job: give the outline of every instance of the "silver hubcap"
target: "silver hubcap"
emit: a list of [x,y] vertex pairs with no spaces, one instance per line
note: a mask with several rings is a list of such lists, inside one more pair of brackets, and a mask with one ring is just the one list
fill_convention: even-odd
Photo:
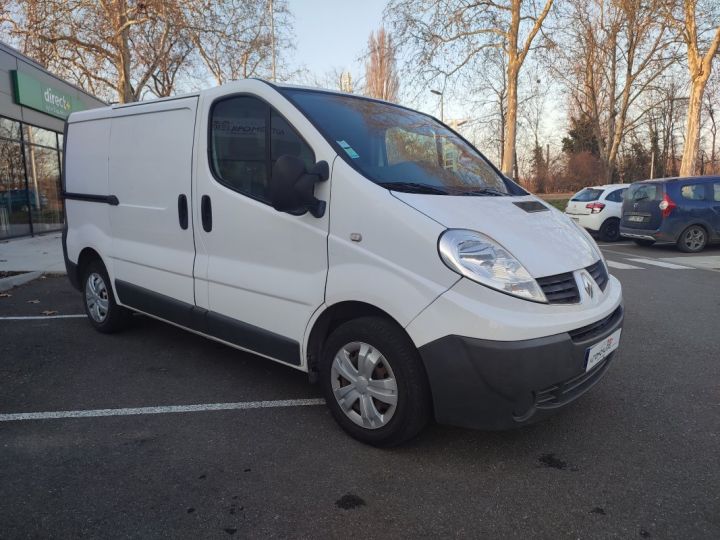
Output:
[[101,323],[106,319],[108,311],[109,305],[108,291],[105,283],[102,277],[96,273],[91,273],[87,279],[85,289],[86,302],[89,314],[95,322]]
[[358,425],[370,429],[377,429],[387,424],[395,413],[397,402],[397,383],[392,368],[380,351],[365,342],[353,342],[347,344],[338,351],[332,363],[331,374],[332,389],[336,400],[344,414]]
[[703,245],[705,240],[705,236],[704,232],[700,229],[696,228],[691,228],[685,235],[684,241],[686,246],[692,250],[700,249]]

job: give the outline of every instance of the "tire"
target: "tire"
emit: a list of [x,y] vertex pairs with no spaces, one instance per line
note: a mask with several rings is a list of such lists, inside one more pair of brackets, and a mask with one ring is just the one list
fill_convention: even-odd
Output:
[[619,228],[620,224],[620,220],[617,218],[608,218],[602,225],[599,230],[599,235],[601,240],[608,242],[614,242],[620,239],[620,232]]
[[635,244],[636,244],[640,246],[647,247],[654,245],[655,241],[653,240],[638,239],[634,239]]
[[88,263],[83,273],[83,298],[85,310],[90,322],[96,330],[102,333],[115,333],[127,328],[131,322],[132,313],[124,307],[118,305],[115,300],[114,295],[106,269],[100,260],[96,259]]
[[705,228],[699,225],[691,225],[684,230],[680,235],[676,243],[679,250],[688,253],[696,253],[701,251],[707,246],[708,236]]
[[417,350],[403,330],[391,321],[380,317],[363,317],[345,323],[334,330],[328,338],[322,352],[320,370],[321,382],[326,402],[338,424],[351,436],[364,443],[380,447],[396,446],[413,438],[424,428],[431,416],[432,407],[431,396],[426,374]]

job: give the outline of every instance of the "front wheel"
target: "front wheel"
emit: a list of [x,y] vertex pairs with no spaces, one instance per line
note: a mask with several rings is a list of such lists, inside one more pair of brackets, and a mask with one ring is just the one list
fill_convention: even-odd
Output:
[[705,247],[707,243],[707,235],[705,229],[698,225],[692,225],[683,231],[677,241],[677,246],[680,251],[690,253],[694,253],[702,251]]
[[431,397],[426,375],[417,350],[403,330],[390,321],[377,317],[363,317],[343,324],[330,335],[324,347],[320,365],[321,380],[326,401],[335,419],[346,432],[362,442],[377,446],[392,446],[400,444],[416,436],[426,425],[431,415]]
[[116,303],[107,272],[101,261],[93,260],[87,266],[84,272],[83,285],[83,296],[86,314],[95,329],[103,333],[112,333],[120,331],[127,327],[131,321],[131,312]]

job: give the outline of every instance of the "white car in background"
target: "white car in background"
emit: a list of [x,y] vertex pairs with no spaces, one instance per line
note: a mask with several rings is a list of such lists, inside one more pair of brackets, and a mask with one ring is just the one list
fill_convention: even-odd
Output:
[[608,241],[617,241],[620,237],[619,227],[622,210],[623,195],[630,184],[611,184],[607,185],[588,187],[583,189],[574,195],[568,202],[565,212],[570,218],[592,233],[598,235],[601,240]]

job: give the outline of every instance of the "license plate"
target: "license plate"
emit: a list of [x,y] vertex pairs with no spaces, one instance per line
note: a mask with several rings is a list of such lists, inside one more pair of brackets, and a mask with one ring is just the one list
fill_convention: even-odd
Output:
[[586,372],[589,371],[610,354],[618,348],[620,341],[621,329],[618,329],[609,336],[587,349],[586,354]]
[[580,220],[580,218],[576,217],[571,217],[572,220],[576,222],[579,222]]
[[644,216],[636,215],[632,215],[628,216],[628,221],[637,222],[642,222],[645,220]]

